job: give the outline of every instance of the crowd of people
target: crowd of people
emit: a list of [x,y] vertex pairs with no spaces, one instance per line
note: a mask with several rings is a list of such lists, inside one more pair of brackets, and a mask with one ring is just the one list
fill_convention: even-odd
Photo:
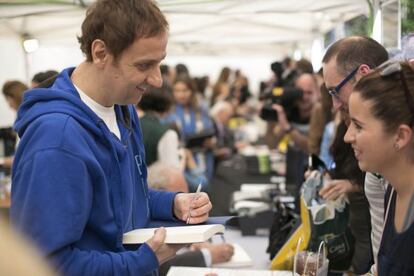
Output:
[[[197,224],[206,221],[212,206],[210,200],[216,167],[250,143],[263,142],[271,149],[298,152],[305,161],[308,155],[318,155],[326,166],[330,178],[318,194],[328,202],[346,196],[349,208],[348,225],[354,239],[352,257],[346,270],[359,275],[414,275],[412,260],[414,209],[414,74],[413,35],[405,37],[402,52],[392,58],[381,44],[370,38],[362,36],[345,37],[331,44],[323,57],[321,70],[315,73],[310,62],[305,59],[295,61],[289,58],[271,64],[272,78],[263,82],[257,97],[250,90],[248,78],[240,70],[224,67],[214,84],[206,77],[194,77],[183,63],[172,67],[161,63],[165,57],[168,40],[168,21],[153,1],[111,1],[99,0],[88,9],[79,41],[86,60],[74,67],[59,72],[52,70],[34,75],[30,88],[16,79],[3,84],[4,98],[18,114],[14,127],[18,135],[15,155],[1,159],[0,166],[12,169],[11,220],[13,226],[29,238],[58,273],[65,275],[156,275],[159,271],[164,275],[173,264],[208,266],[229,260],[234,252],[231,244],[199,244],[187,249],[165,243],[165,228],[158,229],[149,241],[137,248],[127,248],[122,245],[122,234],[133,229],[146,227],[153,218]],[[265,120],[262,141],[250,141],[230,121],[236,118],[251,122],[260,117]],[[302,182],[305,178],[303,165],[297,172]],[[342,275],[343,271],[330,271],[330,275]],[[195,196],[198,185],[202,185],[202,192]]]

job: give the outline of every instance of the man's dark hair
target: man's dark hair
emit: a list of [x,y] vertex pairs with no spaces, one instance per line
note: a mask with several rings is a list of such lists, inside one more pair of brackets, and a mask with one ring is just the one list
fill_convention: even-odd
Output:
[[138,102],[138,107],[145,112],[150,112],[165,113],[169,111],[173,103],[172,96],[171,92],[168,87],[162,87],[160,88],[153,88],[151,89],[143,95],[139,103]]
[[38,84],[42,83],[44,81],[57,75],[58,73],[57,71],[53,70],[48,70],[46,71],[37,73],[33,76],[32,81]]
[[337,72],[342,75],[345,76],[354,70],[358,66],[362,64],[366,64],[372,69],[378,66],[387,60],[388,60],[388,53],[384,47],[372,38],[361,36],[351,36],[338,40],[330,46],[323,58],[322,63],[329,63],[334,58],[336,58]]
[[94,40],[99,39],[103,41],[108,49],[115,59],[138,38],[147,38],[156,36],[168,31],[168,24],[164,16],[157,6],[154,0],[99,0],[90,6],[86,13],[86,17],[82,25],[82,36],[78,37],[81,50],[86,56],[87,61],[92,61],[91,46]]
[[162,76],[167,76],[169,73],[169,66],[165,64],[161,64],[160,67],[160,71]]
[[180,63],[175,66],[176,76],[183,77],[190,78],[190,75],[188,67],[184,64]]

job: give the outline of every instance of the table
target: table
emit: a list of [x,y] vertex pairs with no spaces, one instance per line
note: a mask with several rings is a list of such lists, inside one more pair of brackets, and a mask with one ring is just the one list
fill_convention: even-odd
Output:
[[270,179],[274,174],[251,174],[247,172],[246,163],[242,155],[236,155],[228,160],[222,161],[217,165],[216,170],[211,182],[210,198],[213,206],[211,213],[212,216],[217,216],[230,215],[229,208],[233,192],[239,190],[242,183],[270,183]]

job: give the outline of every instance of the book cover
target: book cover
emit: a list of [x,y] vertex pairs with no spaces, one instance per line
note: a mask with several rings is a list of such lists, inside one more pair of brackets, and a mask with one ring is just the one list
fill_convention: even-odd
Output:
[[[220,224],[211,224],[207,225],[193,225],[170,227],[166,227],[166,236],[165,243],[174,244],[191,243],[195,243],[204,242],[211,238],[214,235],[220,233],[224,233],[225,227]],[[158,228],[141,228],[143,229],[138,229],[128,232],[123,235],[123,244],[140,244],[144,243],[154,235],[154,231]]]

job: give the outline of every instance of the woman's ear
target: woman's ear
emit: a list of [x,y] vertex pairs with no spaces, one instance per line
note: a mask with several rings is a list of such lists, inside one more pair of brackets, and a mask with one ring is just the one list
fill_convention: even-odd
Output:
[[108,58],[108,52],[105,44],[104,41],[100,40],[101,39],[97,39],[93,41],[91,47],[91,51],[93,63],[97,65],[99,67],[103,67],[105,64]]
[[371,72],[372,69],[367,65],[365,64],[361,64],[358,71],[359,71],[359,73],[363,76],[364,76]]
[[399,126],[397,132],[397,138],[395,143],[398,147],[400,149],[404,148],[407,145],[412,145],[413,133],[413,132],[412,128],[405,124],[403,124]]

